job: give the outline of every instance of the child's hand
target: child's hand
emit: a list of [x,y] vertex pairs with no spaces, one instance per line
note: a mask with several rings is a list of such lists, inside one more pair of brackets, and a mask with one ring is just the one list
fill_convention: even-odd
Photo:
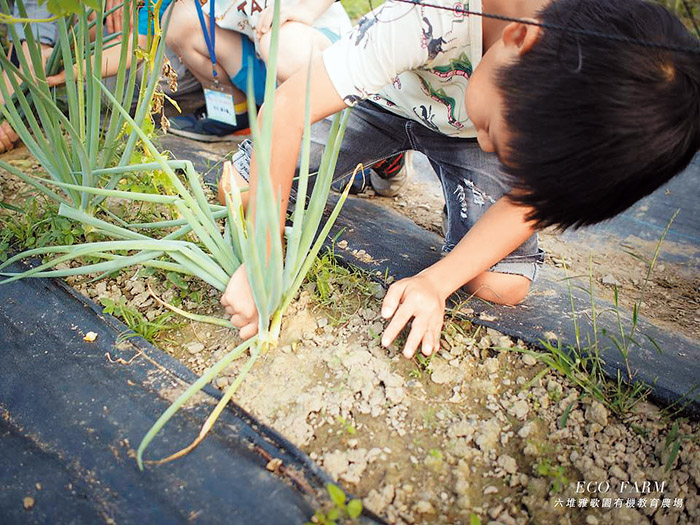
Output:
[[66,73],[64,69],[55,75],[47,77],[47,80],[49,87],[53,87],[63,85],[66,83]]
[[13,149],[15,144],[19,139],[19,137],[9,124],[5,121],[0,124],[0,153]]
[[242,339],[248,339],[256,334],[258,330],[258,314],[244,265],[241,265],[233,274],[220,301],[224,307],[226,312],[231,316],[231,323],[239,329],[239,334]]
[[416,276],[400,280],[390,287],[384,299],[381,312],[382,317],[386,319],[393,318],[383,333],[381,344],[387,348],[394,340],[408,322],[413,318],[411,329],[403,350],[403,355],[407,358],[412,358],[420,344],[422,353],[427,356],[439,350],[440,338],[445,310],[445,299],[436,285],[426,273],[421,273]]
[[[66,83],[66,70],[63,70],[55,75],[46,77],[49,87],[53,87],[63,85]],[[73,77],[74,81],[80,78],[81,73],[81,69],[78,64],[73,64]],[[82,71],[82,75],[83,81],[85,78],[87,65],[83,64]],[[104,71],[103,72],[103,77],[107,76]]]

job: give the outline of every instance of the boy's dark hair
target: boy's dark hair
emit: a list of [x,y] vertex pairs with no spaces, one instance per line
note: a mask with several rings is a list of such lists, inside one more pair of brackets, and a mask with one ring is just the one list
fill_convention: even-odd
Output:
[[[613,217],[656,189],[685,168],[700,147],[700,54],[666,50],[542,28],[540,40],[515,63],[500,69],[496,82],[504,97],[506,124],[511,133],[505,153],[506,168],[513,180],[512,200],[534,208],[530,217],[540,227],[554,225],[563,228],[592,224]],[[661,6],[638,0],[554,0],[536,17],[543,23],[616,35],[669,45],[697,48],[699,43],[670,12]]]

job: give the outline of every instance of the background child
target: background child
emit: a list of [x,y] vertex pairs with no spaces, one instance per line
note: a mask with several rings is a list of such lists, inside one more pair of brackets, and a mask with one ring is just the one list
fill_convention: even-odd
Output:
[[[210,142],[230,139],[232,134],[248,130],[246,95],[249,71],[253,75],[255,100],[258,105],[262,104],[266,72],[265,64],[269,56],[270,30],[273,0],[216,0],[215,50],[219,83],[231,89],[237,113],[237,126],[230,126],[199,115],[171,118],[171,133],[197,140]],[[351,30],[351,23],[340,3],[329,0],[282,0],[281,9],[283,15],[279,38],[277,78],[282,81],[308,64],[312,52],[318,55],[344,32]],[[199,18],[193,2],[184,1],[175,3],[165,42],[177,53],[181,60],[201,83],[210,84],[213,80],[211,59]],[[209,31],[209,2],[202,8]]]
[[[214,69],[204,34],[209,31],[209,2],[202,7],[206,28],[201,26],[194,0],[163,0],[159,5],[150,0],[139,10],[138,25],[138,45],[144,49],[147,44],[147,35],[153,31],[153,21],[155,17],[162,21],[168,9],[172,9],[169,24],[164,34],[166,45],[198,82],[208,86],[214,82],[213,70],[217,71],[217,81],[221,88],[230,90],[237,115],[236,124],[232,125],[208,118],[202,112],[192,115],[171,118],[170,133],[207,142],[231,140],[232,135],[248,132],[246,92],[249,71],[253,74],[255,100],[258,105],[262,104],[266,71],[265,64],[269,51],[269,28],[270,10],[264,1],[233,2],[226,0],[216,2],[215,47],[217,63]],[[278,57],[278,74],[282,80],[306,63],[314,50],[319,53],[352,27],[341,5],[331,0],[287,0],[284,4],[286,8],[291,4],[304,15],[300,18],[313,22],[314,27],[297,21],[289,9],[285,10],[287,20],[280,34],[279,47],[282,51]],[[105,78],[116,75],[120,68],[131,67],[130,60],[125,64],[120,63],[121,46],[117,45],[104,50],[102,60],[102,73]],[[65,71],[48,79],[50,86],[65,83]],[[257,22],[262,16],[263,24],[258,30]]]

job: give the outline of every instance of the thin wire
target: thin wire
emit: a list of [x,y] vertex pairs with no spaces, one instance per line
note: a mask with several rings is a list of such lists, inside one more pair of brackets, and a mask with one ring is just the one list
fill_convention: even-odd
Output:
[[550,30],[559,31],[572,34],[592,37],[644,47],[696,54],[700,54],[700,43],[695,47],[691,47],[679,46],[647,41],[598,31],[572,28],[559,25],[540,22],[490,13],[483,13],[469,10],[462,7],[460,3],[455,7],[434,4],[420,0],[396,0],[394,1],[425,7],[429,7],[453,12],[463,16],[469,15],[509,22],[516,22],[527,25],[535,26]]

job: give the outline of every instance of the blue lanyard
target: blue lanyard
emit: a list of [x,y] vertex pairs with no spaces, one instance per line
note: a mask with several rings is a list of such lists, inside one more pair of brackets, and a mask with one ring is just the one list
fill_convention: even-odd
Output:
[[193,0],[197,9],[200,25],[204,35],[206,45],[211,59],[213,72],[212,72],[215,83],[218,84],[217,72],[215,67],[217,63],[215,49],[215,0],[209,0],[210,8],[210,13],[209,20],[210,24],[209,31],[209,35],[207,32],[205,19],[201,4],[199,0]]

